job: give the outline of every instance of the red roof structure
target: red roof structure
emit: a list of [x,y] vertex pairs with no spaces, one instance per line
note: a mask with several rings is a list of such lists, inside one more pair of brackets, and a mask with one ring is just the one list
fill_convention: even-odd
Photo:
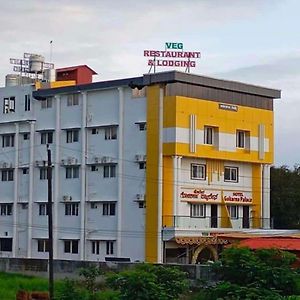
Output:
[[56,70],[56,75],[57,81],[61,81],[74,80],[76,81],[76,84],[85,84],[92,83],[92,76],[97,74],[96,72],[86,65],[80,65],[78,66],[74,66],[62,68]]
[[247,239],[240,241],[239,246],[249,247],[249,248],[254,250],[264,248],[264,249],[271,248],[276,248],[281,250],[294,251],[300,251],[300,239],[294,238],[249,238],[251,239]]

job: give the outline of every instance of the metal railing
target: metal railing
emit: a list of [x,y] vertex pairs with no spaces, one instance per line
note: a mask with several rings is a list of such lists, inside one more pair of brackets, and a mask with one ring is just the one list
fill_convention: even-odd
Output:
[[179,216],[163,216],[163,226],[168,227],[180,228],[185,229],[200,229],[223,228],[230,228],[238,230],[243,229],[273,229],[273,222],[272,218],[246,218],[240,217],[236,218],[222,217],[213,217],[209,216],[203,217]]

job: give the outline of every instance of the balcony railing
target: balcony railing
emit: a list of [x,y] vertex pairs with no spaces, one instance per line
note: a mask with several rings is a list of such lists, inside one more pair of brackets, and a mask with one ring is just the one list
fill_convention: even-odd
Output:
[[178,216],[177,216],[163,216],[163,226],[167,227],[171,227],[185,229],[201,229],[224,228],[230,228],[238,230],[243,229],[269,229],[273,228],[273,220],[270,218],[245,218],[241,217],[237,218],[221,217],[213,217],[209,216],[205,217]]

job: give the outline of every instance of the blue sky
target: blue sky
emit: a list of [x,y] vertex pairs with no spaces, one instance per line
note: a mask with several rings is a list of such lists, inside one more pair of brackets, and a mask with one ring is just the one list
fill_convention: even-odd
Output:
[[172,0],[159,1],[89,0],[54,0],[48,1],[28,0],[24,1],[13,0],[0,2],[0,36],[1,52],[0,85],[3,86],[5,75],[12,72],[12,67],[9,63],[9,57],[20,58],[24,52],[41,53],[49,61],[50,51],[49,42],[53,39],[53,61],[58,68],[70,65],[87,64],[99,73],[96,80],[102,80],[141,75],[148,72],[147,59],[143,57],[143,49],[163,49],[166,41],[183,42],[186,50],[201,51],[202,57],[193,73],[247,82],[282,89],[282,100],[275,100],[275,164],[292,166],[300,161],[299,117],[300,73],[300,1],[294,0]]

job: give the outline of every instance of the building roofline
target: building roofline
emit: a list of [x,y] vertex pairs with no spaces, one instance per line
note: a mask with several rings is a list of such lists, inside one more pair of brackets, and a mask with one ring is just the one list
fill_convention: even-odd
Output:
[[79,68],[85,67],[89,69],[93,74],[94,75],[98,75],[98,73],[96,72],[87,65],[77,65],[75,66],[65,67],[56,69],[56,73],[57,71],[59,72],[68,71],[72,71]]
[[156,84],[165,84],[178,82],[182,83],[219,89],[238,92],[248,94],[257,95],[273,99],[277,99],[281,97],[281,91],[279,90],[233,81],[213,78],[205,76],[175,71],[167,71],[151,74],[145,74],[141,77],[136,77],[121,79],[97,82],[88,84],[48,89],[42,89],[34,92],[33,95],[37,100],[57,94],[64,93],[75,93],[90,90],[94,90],[124,86],[136,87],[140,88]]

